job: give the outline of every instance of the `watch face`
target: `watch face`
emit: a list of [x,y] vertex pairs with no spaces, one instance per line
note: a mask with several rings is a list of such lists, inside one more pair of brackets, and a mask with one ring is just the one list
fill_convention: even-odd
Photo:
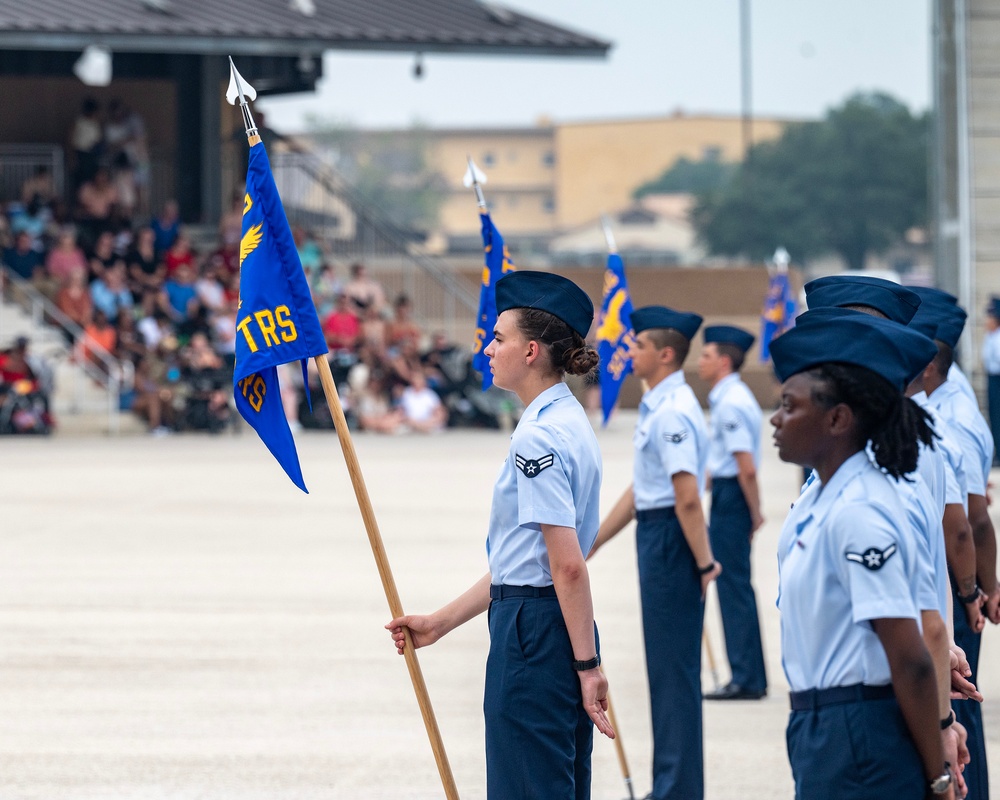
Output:
[[952,778],[951,773],[945,773],[931,782],[930,787],[932,794],[939,795],[946,793],[951,786]]

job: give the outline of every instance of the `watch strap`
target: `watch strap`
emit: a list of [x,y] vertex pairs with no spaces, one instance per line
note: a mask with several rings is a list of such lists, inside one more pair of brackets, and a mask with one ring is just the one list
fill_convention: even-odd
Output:
[[596,668],[600,665],[601,661],[600,655],[598,654],[591,659],[582,661],[573,661],[572,664],[574,670],[579,671],[587,671]]

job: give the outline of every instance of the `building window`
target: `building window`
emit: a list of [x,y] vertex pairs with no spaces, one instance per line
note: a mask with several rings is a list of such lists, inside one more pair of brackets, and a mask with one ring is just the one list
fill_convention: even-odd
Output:
[[549,213],[555,213],[555,203],[554,198],[550,197],[545,197],[542,201],[542,207],[544,212]]
[[718,146],[706,146],[703,150],[703,161],[707,162],[716,163],[720,162],[722,158],[722,148]]
[[555,154],[551,151],[546,151],[542,156],[542,162],[544,166],[550,167],[554,166],[555,162]]
[[484,166],[489,167],[493,167],[496,161],[494,154],[491,152],[487,152],[483,154],[483,162]]

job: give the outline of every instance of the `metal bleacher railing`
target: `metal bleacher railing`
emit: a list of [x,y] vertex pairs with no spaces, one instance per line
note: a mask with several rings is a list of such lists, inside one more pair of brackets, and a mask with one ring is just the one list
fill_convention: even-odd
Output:
[[[0,331],[4,328],[2,317],[6,309],[6,301],[18,306],[28,316],[35,331],[43,330],[47,326],[54,328],[60,333],[54,353],[48,355],[60,359],[72,359],[76,368],[63,372],[73,382],[68,392],[61,390],[69,400],[68,413],[93,410],[87,385],[100,387],[99,396],[103,395],[102,410],[106,410],[109,434],[117,434],[120,429],[120,403],[122,394],[130,392],[134,385],[134,372],[132,363],[127,359],[120,361],[94,341],[85,342],[85,331],[71,320],[29,282],[12,273],[9,269],[0,264],[0,284],[4,284],[4,295],[0,302]],[[72,339],[72,345],[61,335],[64,330]]]

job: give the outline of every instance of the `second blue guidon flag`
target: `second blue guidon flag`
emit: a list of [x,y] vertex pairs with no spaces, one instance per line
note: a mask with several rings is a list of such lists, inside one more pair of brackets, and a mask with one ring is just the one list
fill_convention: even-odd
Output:
[[473,350],[472,367],[483,374],[483,392],[492,386],[493,377],[489,367],[489,360],[484,351],[493,337],[493,332],[497,317],[495,289],[496,282],[506,273],[517,269],[510,260],[508,251],[501,235],[493,223],[488,212],[482,212],[480,216],[485,258]]
[[237,408],[295,484],[306,492],[294,442],[282,405],[276,367],[290,361],[301,361],[304,378],[308,358],[328,353],[325,340],[272,174],[264,145],[259,142],[250,148],[242,222],[240,262],[240,301],[237,316],[236,361],[234,376],[234,394]]
[[603,417],[605,426],[617,400],[621,385],[632,369],[631,351],[635,341],[630,321],[633,308],[629,293],[622,260],[618,254],[613,253],[608,256],[607,266],[604,275],[603,298],[596,335],[600,360],[600,381]]
[[769,360],[769,348],[772,340],[792,327],[795,315],[796,303],[793,297],[787,271],[777,271],[771,276],[761,318],[761,336],[760,359],[763,363]]

